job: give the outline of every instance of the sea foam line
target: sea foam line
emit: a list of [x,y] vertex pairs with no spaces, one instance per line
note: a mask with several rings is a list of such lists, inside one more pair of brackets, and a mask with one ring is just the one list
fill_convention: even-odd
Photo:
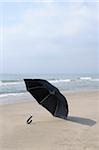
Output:
[[0,94],[0,98],[4,97],[13,96],[20,96],[24,94],[25,93],[8,93],[4,94]]
[[3,86],[12,85],[24,84],[24,82],[20,81],[22,82],[17,81],[19,82],[4,82],[0,81],[0,86],[1,86],[5,85]]
[[68,79],[62,79],[64,80],[60,79],[58,80],[49,80],[50,83],[54,83],[65,82],[70,82],[72,80]]
[[93,78],[89,77],[80,77],[80,80],[91,80]]
[[99,81],[99,78],[95,78],[87,77],[80,77],[80,80],[86,80],[95,81]]

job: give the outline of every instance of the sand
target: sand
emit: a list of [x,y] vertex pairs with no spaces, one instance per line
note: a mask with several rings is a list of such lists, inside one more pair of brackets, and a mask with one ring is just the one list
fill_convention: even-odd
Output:
[[[68,100],[69,106],[70,111],[69,112],[68,120],[65,120],[54,117],[47,111],[43,108],[35,101],[31,102],[27,102],[14,104],[0,105],[0,150],[99,150],[99,92],[97,91],[89,92],[76,92],[68,93],[66,92],[64,93]],[[31,114],[33,115],[32,122],[31,124],[27,124],[26,121]]]

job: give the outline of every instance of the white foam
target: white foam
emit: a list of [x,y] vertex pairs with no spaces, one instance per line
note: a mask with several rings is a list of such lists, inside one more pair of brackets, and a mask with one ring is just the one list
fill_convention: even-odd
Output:
[[0,85],[2,85],[2,81],[0,81]]
[[95,78],[87,77],[80,77],[80,80],[86,80],[95,81],[99,81],[99,78]]
[[58,80],[49,80],[50,83],[54,83],[65,82],[70,82],[72,80],[68,79],[62,79],[64,80],[60,79]]
[[4,82],[0,81],[0,86],[5,86],[14,85],[18,85],[23,84],[24,86],[24,82],[20,81],[22,82]]
[[95,79],[91,79],[91,81],[99,81],[99,78],[93,78]]
[[6,94],[0,94],[0,98],[4,97],[13,96],[19,96],[25,93],[8,93]]
[[91,80],[93,78],[89,77],[80,77],[80,80]]

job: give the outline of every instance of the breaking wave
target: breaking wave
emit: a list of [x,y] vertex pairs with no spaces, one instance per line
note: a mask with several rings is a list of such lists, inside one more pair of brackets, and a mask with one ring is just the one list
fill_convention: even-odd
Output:
[[[92,89],[99,89],[99,79],[98,75],[97,77],[86,76],[82,76],[78,77],[79,76],[68,78],[70,77],[64,77],[58,76],[53,78],[49,76],[48,76],[43,79],[46,79],[52,84],[58,88],[60,89],[58,90],[67,90],[67,91],[71,90],[75,91],[74,90]],[[26,92],[26,89],[25,84],[23,80],[0,80],[0,97],[5,96],[5,97],[10,94],[13,95],[14,95],[18,93],[20,94],[21,93]]]
[[60,79],[56,80],[49,80],[50,83],[54,83],[65,82],[71,82],[71,79],[65,79],[61,80],[63,79]]

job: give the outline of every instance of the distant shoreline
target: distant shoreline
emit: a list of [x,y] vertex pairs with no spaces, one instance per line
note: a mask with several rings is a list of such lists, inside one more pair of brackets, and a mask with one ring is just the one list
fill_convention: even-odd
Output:
[[[29,92],[24,92],[26,93],[14,93],[6,95],[7,94],[1,95],[0,96],[0,105],[10,104],[21,103],[27,102],[31,102],[35,100],[31,95]],[[75,94],[83,94],[90,93],[88,94],[93,93],[97,92],[95,93],[99,92],[99,89],[95,90],[84,90],[80,91],[82,90],[78,91],[65,91],[67,90],[63,91],[60,91],[62,94],[66,96],[72,94],[70,95]]]

